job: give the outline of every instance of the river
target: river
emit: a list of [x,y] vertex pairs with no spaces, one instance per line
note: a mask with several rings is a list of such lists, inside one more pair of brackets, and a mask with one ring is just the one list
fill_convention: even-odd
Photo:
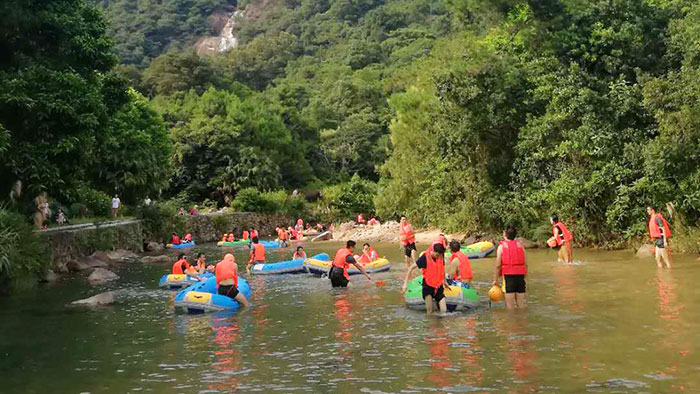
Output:
[[[0,393],[209,393],[232,392],[382,393],[463,392],[488,393],[699,393],[700,293],[692,286],[700,277],[700,268],[693,256],[676,256],[674,270],[658,270],[652,259],[636,260],[630,251],[607,252],[575,249],[576,265],[559,265],[553,252],[543,250],[529,251],[528,310],[512,312],[504,310],[502,303],[490,307],[485,297],[490,281],[493,259],[473,260],[474,274],[484,302],[478,310],[437,318],[404,308],[400,287],[404,271],[402,253],[395,244],[376,244],[377,251],[394,262],[391,272],[374,275],[387,283],[382,287],[359,276],[353,277],[354,289],[332,290],[327,279],[301,275],[251,278],[253,306],[235,316],[175,314],[172,307],[173,292],[159,290],[156,281],[169,267],[164,265],[126,264],[117,269],[120,280],[91,288],[83,278],[70,278],[0,300]],[[119,289],[118,304],[93,310],[64,306],[69,302],[104,291]],[[340,243],[307,244],[309,253],[334,252]],[[208,253],[211,262],[223,252],[210,245],[194,249]],[[292,251],[268,251],[268,261],[291,257]],[[239,248],[235,253],[239,263],[245,261],[245,251]]]

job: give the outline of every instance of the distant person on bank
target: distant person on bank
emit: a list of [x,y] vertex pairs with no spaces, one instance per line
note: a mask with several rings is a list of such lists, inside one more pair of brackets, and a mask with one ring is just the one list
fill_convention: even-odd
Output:
[[114,218],[118,217],[121,205],[121,202],[119,197],[115,194],[111,202],[112,214]]

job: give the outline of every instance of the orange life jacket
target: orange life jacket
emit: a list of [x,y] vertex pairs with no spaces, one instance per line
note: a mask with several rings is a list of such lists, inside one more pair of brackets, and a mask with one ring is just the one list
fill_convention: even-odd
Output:
[[401,241],[402,245],[406,246],[409,244],[415,243],[415,236],[412,227],[410,223],[408,223],[404,226],[400,224],[399,233],[400,237],[405,236],[406,240]]
[[524,250],[517,240],[504,239],[498,244],[502,246],[501,259],[501,264],[502,262],[501,273],[504,275],[523,275],[527,274],[527,268],[524,264],[525,259],[524,254]]
[[352,256],[352,252],[346,248],[340,248],[336,253],[332,264],[334,267],[343,269],[343,271],[345,278],[349,279],[348,270],[349,263],[346,261],[348,256]]
[[473,274],[471,264],[466,254],[465,254],[460,250],[451,255],[450,263],[455,259],[459,259],[459,273],[455,276],[454,280],[459,281],[473,278]]
[[175,235],[172,236],[171,244],[175,245],[179,245],[181,242],[179,236]]
[[648,225],[650,236],[653,239],[662,237],[661,229],[656,221],[656,218],[660,218],[663,224],[663,234],[665,234],[667,238],[671,238],[671,233],[670,228],[665,218],[660,213],[656,213],[651,216],[649,220]]
[[242,233],[242,239],[244,240],[248,240],[249,236],[249,232],[246,230],[245,229]]
[[429,249],[424,252],[427,264],[425,269],[422,269],[425,284],[436,289],[440,287],[444,283],[445,277],[445,269],[444,262],[443,258],[433,259],[432,255],[432,251],[433,250]]
[[281,229],[278,234],[279,235],[279,239],[285,241],[287,240],[287,234],[286,230],[282,229]]
[[[567,227],[561,221],[557,221],[559,222],[554,223],[552,233],[556,240],[558,246],[571,241],[573,237]],[[558,228],[561,232],[556,232]]]
[[179,259],[173,264],[172,269],[172,274],[182,274],[186,273],[183,270],[183,265],[185,266],[185,270],[189,269],[190,265],[186,259]]
[[253,249],[251,253],[252,260],[258,262],[264,262],[265,260],[265,248],[262,244],[258,243],[257,244],[253,244]]
[[217,288],[219,287],[219,283],[225,280],[232,279],[234,280],[234,286],[237,287],[238,279],[237,270],[237,266],[234,260],[225,260],[220,261],[215,268],[215,272]]
[[206,270],[206,263],[202,261],[198,260],[197,261],[197,269],[200,270]]
[[364,264],[370,263],[378,259],[378,256],[375,250],[375,249],[370,247],[368,252],[364,252],[360,258],[360,262]]

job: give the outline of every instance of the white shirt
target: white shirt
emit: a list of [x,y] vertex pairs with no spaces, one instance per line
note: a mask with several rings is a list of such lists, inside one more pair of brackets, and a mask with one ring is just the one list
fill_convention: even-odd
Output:
[[146,198],[144,201],[144,205],[148,205],[147,206],[151,205],[152,200],[150,198]]
[[120,206],[120,199],[117,197],[116,197],[112,199],[112,208],[114,209],[118,209]]

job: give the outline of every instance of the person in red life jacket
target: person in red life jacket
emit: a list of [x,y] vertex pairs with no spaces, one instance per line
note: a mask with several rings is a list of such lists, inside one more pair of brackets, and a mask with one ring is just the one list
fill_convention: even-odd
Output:
[[422,290],[422,295],[425,302],[427,314],[432,314],[434,307],[434,301],[438,304],[439,311],[443,313],[447,312],[446,300],[444,294],[444,290],[450,288],[446,281],[444,255],[445,249],[441,243],[435,243],[422,254],[417,260],[415,265],[408,270],[401,291],[405,293],[409,279],[415,269],[421,269],[423,277]]
[[237,288],[238,280],[238,268],[233,255],[231,254],[226,254],[223,260],[218,263],[215,268],[215,274],[218,294],[227,296],[240,303],[243,307],[248,307],[249,303],[245,296],[239,292]]
[[192,234],[190,233],[186,233],[183,239],[184,239],[184,242],[192,242],[193,238]]
[[173,245],[177,245],[181,244],[181,242],[180,238],[176,233],[172,233],[171,244]]
[[375,249],[370,246],[370,244],[366,243],[363,246],[363,253],[360,257],[359,259],[360,263],[365,264],[366,264],[370,263],[379,259],[378,255]]
[[359,225],[363,225],[365,224],[365,220],[363,215],[360,212],[357,217],[357,224]]
[[287,230],[293,240],[298,240],[299,238],[299,234],[296,228],[292,228],[290,225]]
[[558,249],[558,259],[568,264],[573,263],[573,252],[571,244],[573,239],[572,234],[564,223],[560,221],[557,215],[553,214],[550,219],[550,221],[553,226],[552,233],[557,245],[554,249]]
[[517,230],[512,227],[508,227],[504,232],[504,240],[500,242],[497,250],[495,264],[493,285],[499,285],[499,280],[502,276],[505,283],[505,301],[507,309],[525,308],[526,290],[526,285],[525,278],[527,274],[527,263],[523,246],[521,242],[516,240],[517,234]]
[[356,261],[353,255],[354,249],[356,245],[356,241],[350,240],[346,242],[346,247],[338,250],[335,254],[329,274],[329,278],[331,281],[332,287],[346,287],[350,284],[349,277],[347,270],[350,264],[354,265],[369,280],[371,280],[371,276],[366,272],[361,264]]
[[190,267],[190,265],[186,258],[184,253],[179,253],[178,258],[172,267],[172,274],[185,274],[186,272]]
[[227,242],[228,240],[228,233],[224,233],[222,237],[221,242]]
[[648,226],[650,237],[655,242],[655,259],[659,268],[663,268],[662,261],[666,266],[667,268],[671,268],[671,261],[668,252],[668,240],[671,236],[671,232],[668,223],[662,214],[657,212],[652,206],[647,206],[647,212],[649,216]]
[[323,226],[321,223],[317,223],[316,225],[316,229],[319,233],[323,232],[324,227]]
[[459,241],[455,240],[451,241],[449,246],[452,253],[449,262],[449,275],[453,280],[462,282],[471,286],[473,275],[471,263],[466,254],[461,251],[461,245]]
[[252,240],[251,256],[247,266],[247,272],[250,273],[250,269],[254,264],[261,263],[265,263],[265,249],[264,245],[260,244],[257,237],[253,237]]
[[235,240],[235,230],[229,233],[227,238],[227,242],[234,242]]
[[201,274],[205,273],[207,271],[213,271],[215,266],[211,265],[207,266],[206,262],[206,258],[205,254],[201,253],[200,252],[197,256],[196,265],[195,267],[198,273]]
[[253,238],[258,238],[259,236],[258,231],[253,227],[252,226],[250,233],[251,240]]
[[311,226],[310,223],[306,223],[305,228],[306,231],[310,231],[311,230]]
[[244,240],[248,240],[249,238],[249,231],[244,229],[242,233],[242,235],[241,239]]
[[415,235],[411,225],[407,220],[405,216],[402,216],[400,221],[399,230],[399,238],[401,246],[404,248],[405,260],[406,265],[407,269],[411,267],[416,260],[416,254],[417,249],[415,243]]
[[284,228],[280,228],[278,234],[279,241],[280,243],[280,247],[288,247],[288,236],[287,232]]
[[298,246],[295,251],[293,255],[293,259],[306,259],[307,257],[306,253],[303,247],[302,246]]
[[380,224],[378,220],[374,217],[370,219],[367,224],[370,226],[378,225]]

